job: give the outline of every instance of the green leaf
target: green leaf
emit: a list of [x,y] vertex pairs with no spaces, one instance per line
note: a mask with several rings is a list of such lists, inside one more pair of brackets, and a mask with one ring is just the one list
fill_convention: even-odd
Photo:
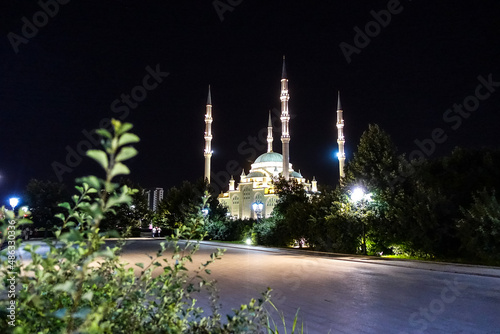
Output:
[[65,220],[65,218],[64,214],[60,213],[58,213],[53,216],[56,218],[58,218],[63,221]]
[[95,132],[101,136],[104,137],[111,139],[112,137],[111,133],[105,129],[97,129]]
[[76,223],[72,221],[68,221],[70,222],[67,222],[66,227],[68,228],[75,227],[76,225]]
[[99,189],[101,186],[101,181],[98,177],[94,176],[89,176],[85,178],[86,180],[86,182],[89,186],[88,190],[87,188],[87,193],[95,193],[98,191],[95,189]]
[[133,125],[130,123],[123,123],[115,130],[117,135],[120,135],[127,132],[128,131],[133,128]]
[[69,203],[65,202],[61,203],[59,203],[58,206],[64,208],[68,210],[70,210],[70,207]]
[[118,142],[118,146],[122,146],[125,145],[139,142],[140,140],[138,136],[134,134],[130,133],[125,133],[121,136],[120,137]]
[[133,157],[138,153],[136,149],[132,147],[123,147],[118,154],[115,159],[117,162],[122,161],[129,159]]
[[127,175],[131,173],[130,172],[129,168],[125,165],[119,162],[115,164],[111,172],[110,173],[111,178],[112,178],[117,175],[123,174]]
[[142,269],[144,269],[144,264],[142,263],[136,263],[134,264]]
[[79,231],[73,230],[69,230],[71,231],[62,234],[60,238],[60,240],[68,242],[81,241],[83,240],[83,236]]
[[118,138],[116,137],[114,137],[111,142],[111,152],[116,152],[116,151],[118,148]]
[[87,156],[93,159],[99,163],[104,169],[107,169],[109,164],[108,159],[108,158],[105,152],[100,150],[88,150],[86,153]]

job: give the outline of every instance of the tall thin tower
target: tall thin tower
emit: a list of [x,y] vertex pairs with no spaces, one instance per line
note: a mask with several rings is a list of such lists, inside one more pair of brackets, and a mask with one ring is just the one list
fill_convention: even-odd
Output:
[[267,140],[268,146],[267,152],[273,152],[273,135],[272,131],[273,131],[271,115],[271,111],[269,111],[268,130]]
[[337,121],[336,126],[338,130],[338,136],[337,141],[339,149],[338,155],[339,163],[339,172],[340,178],[341,180],[344,176],[344,170],[345,154],[344,147],[345,141],[343,129],[344,128],[343,111],[341,104],[340,97],[340,92],[338,92],[337,115]]
[[290,140],[289,125],[290,116],[289,115],[288,102],[290,98],[288,90],[288,81],[286,72],[285,61],[285,56],[283,56],[282,74],[281,83],[281,93],[280,97],[281,105],[281,113],[282,133],[281,138],[282,144],[283,166],[283,175],[285,180],[289,180],[289,144]]
[[212,106],[210,86],[209,84],[208,90],[208,94],[206,108],[205,120],[206,126],[204,135],[205,143],[204,155],[205,159],[205,170],[204,177],[210,184],[211,162],[211,157],[213,152],[211,148],[212,134],[211,126],[213,121],[212,114]]

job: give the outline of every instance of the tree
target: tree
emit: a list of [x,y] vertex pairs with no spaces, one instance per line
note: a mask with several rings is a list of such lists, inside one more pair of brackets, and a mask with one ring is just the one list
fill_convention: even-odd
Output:
[[130,189],[134,189],[134,192],[130,194],[132,199],[131,204],[122,204],[113,210],[115,212],[109,212],[101,223],[101,228],[104,230],[118,230],[125,231],[128,227],[133,228],[138,228],[142,227],[142,221],[148,221],[151,216],[146,197],[145,197],[143,188],[133,182],[129,179],[121,178],[119,182],[120,187],[125,185]]
[[363,133],[353,159],[346,164],[346,174],[342,184],[342,190],[346,197],[355,186],[362,186],[367,192],[372,194],[371,210],[375,210],[366,219],[366,232],[376,244],[375,248],[383,249],[388,245],[398,240],[399,229],[398,218],[392,210],[397,200],[405,195],[405,190],[409,181],[407,177],[403,177],[403,167],[408,165],[402,156],[397,154],[397,149],[388,134],[377,125],[370,124],[368,130]]
[[473,197],[473,202],[468,209],[460,208],[464,215],[458,222],[458,226],[459,236],[461,240],[462,249],[469,258],[479,258],[480,260],[492,262],[496,264],[500,264],[500,206],[494,190],[488,190],[484,189],[476,193]]
[[361,238],[363,229],[362,228],[363,221],[356,216],[356,211],[349,199],[348,196],[337,191],[332,200],[329,212],[324,218],[323,239],[329,241],[324,250],[343,253],[357,253],[357,252],[362,241]]
[[206,221],[220,223],[227,220],[227,208],[220,204],[217,198],[217,194],[211,193],[211,187],[205,180],[199,179],[195,184],[188,181],[183,181],[180,187],[172,187],[166,193],[163,199],[159,204],[156,215],[158,224],[170,231],[177,226],[188,223],[194,215],[198,214],[200,206],[208,211]]
[[453,253],[454,245],[454,232],[448,213],[449,201],[440,189],[427,184],[415,179],[411,190],[408,190],[404,195],[397,198],[394,202],[391,211],[395,217],[391,226],[392,246],[396,245],[403,250],[407,254],[425,257],[440,255],[441,256]]
[[384,193],[391,194],[395,192],[400,169],[402,156],[398,156],[396,147],[388,134],[381,129],[378,125],[370,124],[368,130],[362,134],[357,150],[354,154],[353,159],[347,162],[345,169],[345,177],[342,184],[349,187],[355,184],[364,186],[370,193]]
[[45,233],[54,226],[61,224],[60,220],[54,217],[57,213],[61,213],[62,209],[57,205],[70,199],[64,184],[47,180],[42,180],[32,179],[28,184],[25,191],[26,202],[31,213],[31,218],[33,221],[33,228],[45,228]]
[[[304,239],[310,242],[310,234],[309,226],[311,210],[310,199],[303,186],[294,179],[288,181],[283,178],[279,178],[275,183],[276,191],[279,197],[276,205],[273,211],[272,218],[275,222],[275,228],[280,237],[278,241],[280,245],[289,245],[295,241]],[[302,246],[301,241],[298,245]]]
[[479,206],[473,196],[486,187],[490,189],[500,189],[500,172],[497,167],[500,162],[500,152],[496,150],[475,150],[459,148],[455,148],[449,156],[426,161],[417,166],[407,180],[404,193],[392,202],[393,226],[398,226],[398,239],[411,252],[444,257],[455,257],[465,249],[461,246],[467,243],[467,235],[458,230],[456,222],[462,219],[472,224],[472,220],[467,216],[462,208],[470,208],[474,200]]

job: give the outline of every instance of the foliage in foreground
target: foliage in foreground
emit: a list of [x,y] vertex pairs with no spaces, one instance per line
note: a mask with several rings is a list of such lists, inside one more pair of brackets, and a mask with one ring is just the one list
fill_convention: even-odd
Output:
[[[222,250],[214,253],[192,273],[186,268],[200,245],[189,237],[201,233],[203,226],[203,216],[199,213],[189,225],[180,225],[168,243],[162,243],[161,248],[149,264],[136,263],[135,268],[121,262],[119,256],[123,246],[122,240],[114,246],[106,246],[105,238],[100,232],[100,222],[111,212],[123,205],[130,205],[133,190],[112,182],[115,176],[130,173],[123,161],[136,155],[136,150],[129,145],[139,141],[137,136],[128,132],[132,125],[113,121],[114,134],[102,129],[97,131],[103,138],[104,151],[91,149],[87,154],[101,165],[106,172],[105,180],[92,176],[80,179],[81,185],[76,187],[79,194],[72,197],[72,202],[59,205],[67,211],[57,216],[63,222],[55,233],[57,239],[46,241],[48,252],[41,254],[37,253],[38,246],[26,245],[25,250],[31,257],[31,262],[25,262],[17,278],[18,282],[15,329],[2,320],[0,332],[29,333],[244,333],[276,332],[266,325],[267,320],[264,304],[269,298],[269,291],[262,298],[242,306],[223,321],[214,300],[212,314],[207,316],[201,308],[196,307],[196,298],[203,289],[208,289],[214,299],[213,285],[203,276],[211,272],[206,267],[221,256]],[[1,275],[5,279],[0,289],[0,312],[5,312],[9,301],[6,297],[7,278],[11,274],[8,269],[9,259],[3,251]],[[2,208],[5,216],[2,221],[2,236],[5,236],[6,224],[12,221],[23,222],[11,212]],[[3,319],[7,319],[7,314],[0,314]],[[21,268],[19,260],[14,267]]]

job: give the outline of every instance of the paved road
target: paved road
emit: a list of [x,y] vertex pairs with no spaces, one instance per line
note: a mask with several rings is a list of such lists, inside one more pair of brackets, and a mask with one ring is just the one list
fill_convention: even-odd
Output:
[[[500,269],[469,266],[443,265],[410,261],[387,261],[349,256],[328,257],[269,248],[238,246],[204,242],[194,262],[201,262],[218,247],[228,248],[222,260],[211,265],[212,277],[217,280],[224,313],[257,296],[268,287],[273,288],[273,301],[286,316],[289,324],[298,309],[308,333],[364,333],[500,333]],[[159,241],[147,240],[136,240],[129,243],[123,256],[128,262],[146,261],[145,253],[153,254],[157,250]],[[203,300],[200,305],[209,305]]]
[[[194,263],[201,263],[218,247],[228,248],[223,259],[210,266],[212,273],[211,278],[217,279],[223,315],[253,297],[258,298],[267,287],[273,288],[273,301],[284,314],[289,324],[300,307],[299,314],[307,333],[393,333],[500,333],[500,269],[480,267],[395,260],[384,260],[351,256],[335,255],[328,257],[316,254],[259,247],[251,247],[203,242],[200,251],[194,258]],[[128,242],[122,258],[129,263],[147,262],[147,254],[153,255],[159,247],[159,240],[137,239]],[[205,298],[199,302],[199,306],[209,306]]]

